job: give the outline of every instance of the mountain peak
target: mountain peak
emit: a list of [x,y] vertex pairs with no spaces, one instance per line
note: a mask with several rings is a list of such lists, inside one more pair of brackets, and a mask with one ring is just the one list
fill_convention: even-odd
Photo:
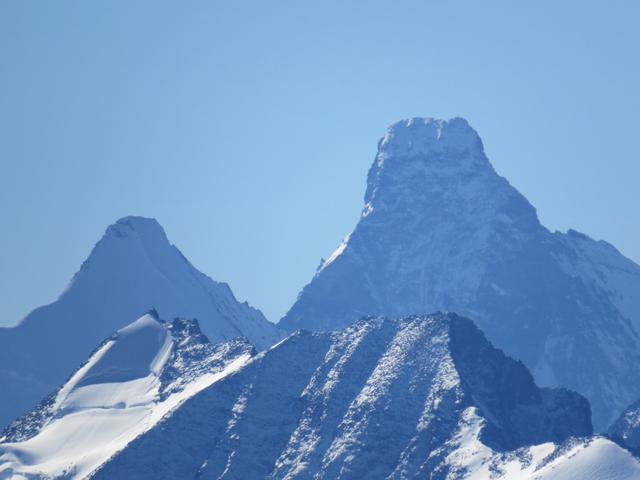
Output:
[[[175,256],[176,248],[172,246],[163,228],[156,219],[138,216],[127,216],[119,219],[114,223],[108,226],[102,238],[96,245],[72,281],[78,281],[78,276],[97,266],[113,268],[117,265],[121,268],[141,260],[149,261],[161,270],[164,270],[163,266],[170,258]],[[182,267],[184,262],[178,261],[178,265]]]
[[389,127],[379,143],[378,157],[384,160],[390,156],[413,157],[446,152],[450,155],[454,152],[461,153],[467,150],[476,151],[482,151],[483,147],[480,137],[464,118],[455,118],[448,120],[414,117],[396,122]]
[[374,198],[379,190],[390,189],[397,185],[414,186],[416,191],[424,190],[425,183],[442,183],[442,178],[453,178],[468,177],[472,174],[487,172],[496,176],[484,152],[482,141],[476,131],[462,118],[455,118],[448,120],[415,117],[396,122],[390,126],[378,144],[378,152],[368,175],[368,186],[365,201],[368,205]]
[[147,324],[153,324],[158,319],[182,317],[199,319],[203,334],[215,344],[241,336],[246,337],[259,349],[266,349],[284,336],[275,326],[266,320],[260,311],[237,301],[228,285],[213,280],[195,268],[177,248],[172,245],[157,220],[140,217],[124,217],[108,227],[66,289],[55,302],[34,310],[17,327],[0,329],[0,381],[4,391],[0,398],[0,428],[24,412],[58,384],[83,360],[102,339],[147,312]]
[[[534,207],[506,179],[494,172],[477,134],[464,119],[441,120],[414,118],[392,124],[378,145],[378,152],[369,173],[364,209],[357,225],[303,290],[279,325],[290,331],[297,329],[334,330],[350,324],[365,315],[397,316],[432,311],[452,311],[473,317],[491,341],[525,363],[543,386],[565,386],[587,395],[592,403],[596,428],[604,429],[625,406],[640,397],[639,374],[635,367],[640,343],[640,304],[637,293],[640,282],[640,268],[608,245],[576,234],[553,234],[540,224]],[[627,319],[639,327],[635,331]]]
[[382,151],[390,147],[405,148],[407,153],[420,153],[420,147],[426,147],[430,149],[438,145],[450,144],[460,147],[464,144],[482,147],[480,139],[477,133],[464,118],[457,117],[449,120],[417,117],[413,117],[393,123],[387,130],[379,145]]
[[[328,333],[299,331],[237,370],[190,398],[160,424],[155,425],[115,455],[94,474],[93,479],[132,478],[321,478],[325,479],[396,478],[467,478],[467,470],[476,470],[474,478],[511,478],[543,458],[512,449],[545,443],[545,456],[563,452],[550,442],[559,443],[572,436],[591,435],[587,400],[572,392],[538,389],[526,368],[491,345],[471,321],[450,313],[395,318],[367,317],[339,332]],[[492,467],[509,457],[511,476]]]
[[164,229],[155,218],[151,218],[138,216],[127,216],[119,219],[108,227],[104,236],[118,238],[136,236],[148,238],[156,238],[163,239],[168,242]]

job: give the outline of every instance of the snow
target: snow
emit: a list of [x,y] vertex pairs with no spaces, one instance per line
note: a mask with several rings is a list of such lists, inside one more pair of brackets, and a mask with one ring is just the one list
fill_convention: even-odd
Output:
[[[321,266],[282,323],[287,329],[344,330],[332,333],[298,332],[286,338],[256,310],[237,301],[227,285],[213,281],[194,268],[168,240],[158,222],[129,216],[111,225],[59,300],[32,313],[16,329],[0,329],[0,381],[8,395],[0,400],[2,411],[21,411],[11,395],[27,391],[15,379],[28,378],[35,391],[24,394],[34,401],[87,355],[99,340],[118,328],[58,390],[0,438],[0,478],[44,477],[85,478],[212,478],[424,478],[433,473],[443,478],[522,480],[628,480],[640,478],[640,462],[609,439],[592,435],[588,404],[578,393],[539,388],[525,367],[492,347],[472,323],[453,314],[413,315],[418,312],[455,311],[474,317],[490,339],[529,366],[539,384],[570,386],[590,397],[598,429],[640,394],[640,268],[605,242],[596,242],[578,232],[551,233],[539,223],[534,207],[491,168],[477,133],[463,119],[443,120],[411,118],[392,125],[383,138],[369,176],[361,222]],[[152,306],[164,317],[198,316],[207,335],[219,342],[243,334],[265,351],[255,357],[247,344],[236,340],[213,348],[194,323],[178,320],[168,325],[151,312],[122,327]],[[632,408],[623,419],[630,435],[638,429],[638,412]],[[372,317],[355,321],[372,313],[401,318]]]
[[[267,348],[281,338],[273,325],[268,322],[259,311],[236,301],[228,285],[214,281],[194,268],[176,247],[170,245],[162,228],[155,220],[136,217],[126,217],[108,228],[103,238],[96,246],[88,259],[74,278],[67,294],[71,296],[71,291],[79,290],[75,296],[90,295],[95,291],[107,293],[104,287],[108,284],[117,289],[118,303],[111,308],[130,310],[136,303],[146,310],[154,308],[162,318],[172,319],[178,317],[198,319],[204,333],[214,342],[229,340],[240,335],[246,337],[260,349]],[[110,285],[115,276],[119,280],[119,285]],[[131,317],[125,310],[120,318]],[[112,312],[108,310],[100,315],[105,316]]]
[[462,119],[446,120],[410,118],[391,125],[379,143],[376,156],[368,174],[363,210],[357,225],[304,288],[279,325],[289,331],[299,330],[336,331],[368,315],[400,316],[438,311],[455,312],[473,318],[494,344],[525,363],[541,385],[564,386],[587,396],[592,405],[594,423],[600,432],[628,405],[640,397],[640,303],[640,268],[606,242],[596,242],[571,230],[568,234],[552,233],[540,223],[533,205],[491,167],[478,134]]
[[474,407],[470,407],[463,413],[460,429],[455,438],[458,446],[447,458],[448,464],[466,472],[464,480],[504,479],[509,480],[632,480],[640,479],[640,463],[628,452],[609,440],[599,437],[589,440],[577,441],[569,448],[554,444],[550,442],[525,448],[513,455],[505,455],[493,451],[478,439],[484,422]]
[[[595,469],[594,462],[569,453],[582,444],[587,452],[596,441],[591,439],[571,440],[571,435],[589,435],[588,406],[575,393],[556,394],[552,402],[543,401],[526,368],[492,347],[471,322],[449,313],[396,319],[368,318],[335,333],[297,332],[226,377],[195,394],[162,422],[144,433],[96,471],[96,480],[126,477],[145,479],[196,478],[350,479],[373,478],[459,478],[513,480],[535,480],[538,472],[552,474],[571,460],[582,473]],[[634,459],[621,467],[621,473],[634,472],[638,465]],[[611,443],[611,459],[619,460],[620,448]]]
[[640,266],[622,255],[616,248],[604,241],[596,241],[585,235],[570,229],[567,234],[555,233],[573,252],[572,256],[558,257],[565,271],[573,276],[579,277],[596,291],[605,292],[609,298],[618,308],[625,317],[632,321],[636,332],[640,333]]
[[349,236],[347,236],[342,242],[331,254],[323,263],[320,267],[318,273],[331,264],[336,258],[342,254],[345,249],[347,245],[349,240]]
[[[195,268],[169,240],[156,220],[138,217],[125,217],[109,227],[63,293],[55,302],[33,311],[17,327],[0,329],[0,384],[6,393],[0,397],[0,428],[37,404],[39,400],[63,382],[105,337],[135,320],[151,309],[155,309],[163,319],[171,320],[177,317],[198,319],[202,329],[212,342],[224,342],[240,336],[246,337],[259,349],[266,349],[285,336],[256,309],[237,301],[227,284],[214,281]],[[139,373],[133,372],[120,372],[124,375]]]
[[[501,475],[497,477],[507,480],[633,480],[640,478],[640,463],[628,452],[609,440],[599,437],[591,441],[580,442],[565,451],[560,447],[550,444],[529,447],[526,452],[528,461],[524,463],[517,459],[493,466],[499,468]],[[489,478],[489,471],[484,464],[482,468],[477,470],[466,477],[470,480],[483,480]]]
[[445,462],[450,466],[458,470],[469,471],[469,480],[483,480],[489,477],[490,474],[487,463],[493,455],[493,451],[479,440],[480,433],[485,422],[479,415],[475,407],[468,407],[461,413],[459,430],[453,438],[452,442],[456,447],[446,458]]
[[36,435],[22,442],[0,443],[0,478],[22,475],[53,476],[63,475],[67,478],[84,478],[137,437],[151,428],[185,401],[246,364],[252,356],[248,353],[229,359],[222,369],[205,373],[165,398],[160,398],[161,374],[176,344],[167,325],[148,314],[118,332],[91,356],[88,362],[76,372],[57,394],[49,420]]
[[54,408],[63,410],[90,406],[93,398],[97,398],[101,403],[111,396],[113,404],[120,403],[127,398],[136,398],[149,389],[142,385],[138,391],[135,385],[145,379],[157,376],[166,362],[172,346],[172,337],[166,328],[150,314],[146,314],[131,324],[118,331],[115,340],[110,340],[93,355],[89,361],[66,383],[59,393]]
[[557,445],[551,442],[530,446],[508,454],[495,452],[480,441],[480,434],[485,422],[475,407],[468,407],[463,413],[458,431],[454,439],[456,447],[446,460],[449,465],[459,470],[465,471],[464,480],[502,479],[507,480],[634,480],[640,478],[640,462],[628,452],[609,440],[601,437],[579,440],[571,440],[565,445]]
[[637,480],[640,476],[640,464],[630,453],[610,441],[603,438],[598,438],[588,444],[579,446],[541,468],[531,479],[550,480],[568,480],[572,479],[591,480]]
[[36,475],[61,475],[74,466],[73,478],[82,478],[141,433],[149,426],[145,422],[152,410],[150,403],[127,408],[97,407],[67,414],[49,425],[37,436],[20,444],[8,444],[2,446],[3,454],[0,458],[5,462],[14,456],[15,462],[3,463],[3,469],[13,469],[20,473],[26,473]]

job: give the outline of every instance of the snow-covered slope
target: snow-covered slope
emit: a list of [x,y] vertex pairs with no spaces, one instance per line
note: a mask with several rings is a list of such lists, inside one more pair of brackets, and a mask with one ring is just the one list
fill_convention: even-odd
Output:
[[[190,398],[161,423],[144,433],[95,472],[93,479],[171,479],[278,478],[282,479],[443,478],[556,479],[629,479],[640,474],[640,464],[623,449],[603,438],[591,438],[590,407],[583,397],[565,389],[539,389],[525,366],[492,347],[472,322],[450,313],[390,320],[378,317],[361,320],[339,333],[297,332],[241,368]],[[597,475],[608,470],[616,476]]]
[[257,310],[236,300],[227,284],[214,281],[194,268],[175,247],[170,244],[162,228],[155,220],[137,217],[126,217],[110,226],[59,299],[51,304],[34,310],[17,327],[0,329],[0,428],[33,406],[43,397],[63,382],[104,338],[154,307],[162,318],[197,318],[204,333],[214,343],[242,336],[246,337],[259,349],[264,349],[282,338],[281,332]]
[[[488,452],[485,447],[472,440],[450,457],[451,461],[470,466],[464,478],[468,480],[491,480],[495,479],[512,480],[635,480],[640,478],[640,463],[627,451],[603,437],[595,437],[586,439],[572,439],[559,445],[549,443],[523,448],[513,452]],[[463,429],[459,434],[465,436],[469,434],[469,430]]]
[[540,385],[569,387],[585,395],[592,404],[595,427],[603,431],[625,407],[640,396],[640,268],[606,242],[597,242],[577,232],[553,233],[540,224],[535,211],[528,201],[491,167],[478,134],[462,118],[448,121],[415,118],[393,124],[380,142],[376,158],[369,172],[364,210],[356,228],[320,268],[280,324],[284,329],[337,330],[365,315],[403,315],[437,311],[454,311],[473,318],[492,342],[528,366]]
[[175,320],[169,324],[158,320],[154,313],[149,313],[117,332],[101,345],[64,385],[52,394],[37,408],[8,427],[0,436],[0,478],[84,478],[100,465],[139,435],[155,425],[160,419],[187,399],[243,365],[254,355],[255,350],[245,339],[233,340],[213,346],[201,332],[195,320]]

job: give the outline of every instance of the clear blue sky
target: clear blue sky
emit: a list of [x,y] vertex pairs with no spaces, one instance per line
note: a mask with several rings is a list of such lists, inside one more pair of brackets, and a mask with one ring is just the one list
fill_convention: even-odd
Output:
[[4,0],[0,6],[0,324],[13,324],[33,308],[56,298],[107,226],[119,217],[131,214],[157,217],[172,240],[196,266],[218,280],[228,281],[238,297],[262,309],[271,320],[278,320],[319,265],[356,223],[362,206],[366,172],[373,159],[377,142],[390,122],[409,116],[466,117],[481,135],[493,166],[534,203],[544,224],[553,229],[573,228],[609,241],[634,260],[640,261],[640,160],[637,148],[640,128],[640,3],[631,1],[497,2],[372,1],[276,2],[42,1]]

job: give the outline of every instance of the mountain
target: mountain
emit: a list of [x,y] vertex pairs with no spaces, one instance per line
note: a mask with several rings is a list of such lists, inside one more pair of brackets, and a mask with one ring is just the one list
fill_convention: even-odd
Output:
[[202,334],[196,321],[176,319],[171,323],[161,322],[153,311],[119,330],[102,344],[70,378],[35,409],[9,426],[0,436],[0,478],[84,478],[132,440],[150,428],[187,399],[243,365],[255,354],[255,350],[246,340],[240,339],[214,345]]
[[127,216],[110,226],[61,296],[53,303],[36,309],[14,328],[0,328],[0,414],[0,428],[34,406],[38,401],[63,382],[105,337],[154,308],[159,312],[161,318],[197,318],[205,335],[214,343],[244,336],[259,349],[264,349],[282,338],[282,333],[257,310],[236,300],[227,284],[215,282],[192,266],[175,246],[170,245],[163,229],[154,219]]
[[484,152],[481,139],[464,119],[441,120],[414,118],[393,124],[379,143],[377,155],[368,175],[364,210],[354,230],[318,270],[279,325],[284,329],[337,330],[366,315],[400,316],[435,311],[454,311],[473,318],[494,344],[525,363],[541,386],[565,386],[583,394],[591,401],[595,427],[602,432],[625,407],[640,396],[640,267],[619,253],[614,247],[571,230],[567,233],[551,232],[539,223],[535,209],[509,182],[495,172]]
[[640,399],[625,409],[619,417],[611,426],[608,431],[609,436],[615,441],[629,450],[640,458]]
[[526,367],[493,347],[471,321],[452,314],[436,314],[394,319],[378,317],[364,319],[338,333],[296,332],[273,348],[254,357],[249,363],[191,397],[156,426],[143,433],[96,471],[92,479],[247,478],[298,479],[423,478],[479,478],[524,479],[615,478],[585,475],[616,470],[616,480],[640,475],[640,464],[627,452],[606,439],[591,436],[589,403],[580,395],[567,390],[538,388]]

